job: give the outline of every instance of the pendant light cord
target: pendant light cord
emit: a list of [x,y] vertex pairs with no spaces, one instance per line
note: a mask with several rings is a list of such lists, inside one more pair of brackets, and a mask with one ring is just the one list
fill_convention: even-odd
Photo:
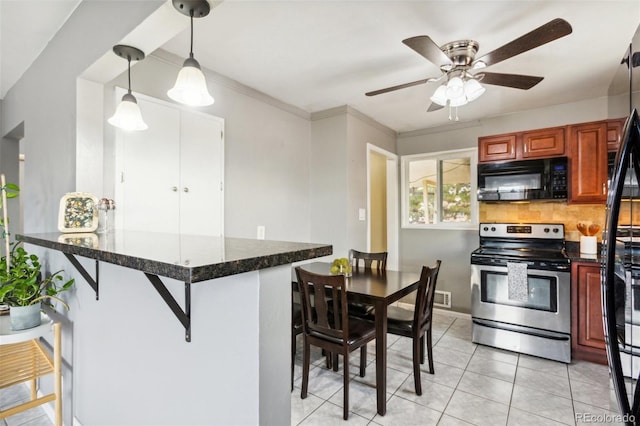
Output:
[[194,11],[192,8],[190,11],[190,58],[193,58],[193,25]]
[[131,94],[131,75],[130,71],[131,57],[130,55],[127,56],[128,64],[128,94]]

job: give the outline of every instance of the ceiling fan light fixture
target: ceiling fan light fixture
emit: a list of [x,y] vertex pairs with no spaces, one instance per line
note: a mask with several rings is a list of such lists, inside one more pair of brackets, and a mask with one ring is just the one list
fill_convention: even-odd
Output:
[[450,98],[449,103],[450,107],[457,107],[465,105],[468,103],[467,97],[463,95],[455,98]]
[[109,124],[126,131],[137,131],[146,130],[148,127],[144,121],[136,99],[131,90],[131,61],[136,60],[138,61],[144,59],[145,55],[142,51],[134,47],[125,45],[117,45],[113,47],[113,52],[120,57],[127,59],[128,63],[127,76],[128,74],[128,91],[122,98],[120,103],[117,107],[113,116],[107,120]]
[[475,79],[472,78],[467,80],[464,84],[464,92],[467,99],[470,102],[478,98],[484,93],[486,89]]
[[450,79],[447,84],[447,97],[451,99],[453,98],[457,98],[464,95],[464,85],[463,80],[457,76]]
[[198,62],[194,57],[193,50],[193,19],[196,18],[207,16],[210,10],[210,4],[205,0],[172,0],[174,8],[179,12],[190,17],[190,50],[189,57],[185,60],[176,80],[174,87],[167,92],[168,97],[175,101],[190,106],[207,106],[214,103],[214,98],[209,94],[205,77]]
[[431,98],[430,98],[432,102],[442,106],[446,106],[448,98],[447,97],[447,90],[446,85],[442,84],[444,85],[439,86],[434,93]]

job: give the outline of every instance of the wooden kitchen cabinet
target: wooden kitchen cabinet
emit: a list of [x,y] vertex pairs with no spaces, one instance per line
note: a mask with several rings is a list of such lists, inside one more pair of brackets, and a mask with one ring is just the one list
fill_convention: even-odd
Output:
[[566,151],[565,142],[565,127],[557,127],[555,128],[539,129],[530,131],[507,134],[486,136],[478,138],[478,148],[479,162],[489,162],[511,160],[520,160],[564,156]]
[[622,132],[623,127],[626,120],[627,119],[623,118],[618,119],[607,120],[607,151],[617,151],[620,143],[620,139]]
[[607,190],[607,125],[605,121],[596,122],[573,125],[568,126],[569,144],[569,168],[570,172],[569,203],[590,203],[597,204],[606,202]]
[[600,263],[594,262],[579,262],[572,262],[571,271],[572,315],[572,358],[607,364],[602,312],[601,293]]
[[545,158],[563,156],[565,155],[565,127],[557,127],[555,128],[542,129],[533,131],[523,132],[521,136],[522,144],[522,159]]
[[516,134],[504,134],[506,135],[501,135],[482,137],[478,139],[478,146],[479,162],[487,162],[509,160],[516,160]]

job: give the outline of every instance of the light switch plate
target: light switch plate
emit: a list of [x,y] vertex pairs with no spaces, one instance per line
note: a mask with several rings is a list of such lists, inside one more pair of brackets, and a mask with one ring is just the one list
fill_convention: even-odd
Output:
[[366,219],[366,209],[362,208],[360,208],[359,211],[359,220],[361,221],[365,221]]
[[257,227],[257,239],[262,240],[266,239],[265,238],[265,226],[259,225]]

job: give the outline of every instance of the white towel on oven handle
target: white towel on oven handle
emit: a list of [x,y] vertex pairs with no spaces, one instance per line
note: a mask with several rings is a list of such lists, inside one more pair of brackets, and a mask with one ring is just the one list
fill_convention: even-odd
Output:
[[529,297],[528,290],[527,265],[526,263],[512,262],[507,262],[508,298],[510,300],[522,302],[527,302]]

